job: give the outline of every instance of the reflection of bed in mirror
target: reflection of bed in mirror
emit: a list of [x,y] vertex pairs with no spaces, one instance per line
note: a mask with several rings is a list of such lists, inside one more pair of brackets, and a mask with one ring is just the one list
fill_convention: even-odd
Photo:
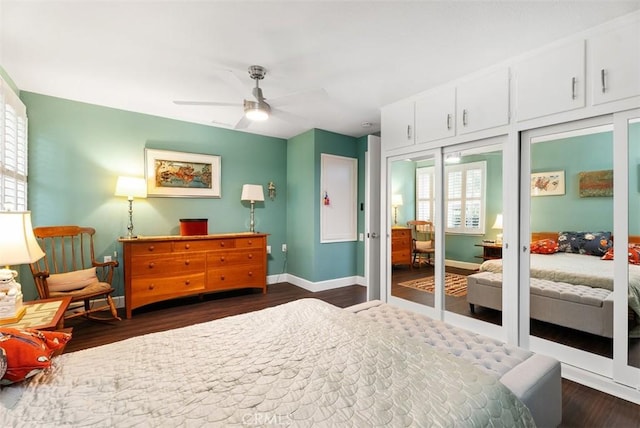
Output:
[[[530,317],[539,320],[606,337],[613,337],[613,286],[614,264],[612,260],[612,249],[608,249],[603,255],[580,254],[561,251],[544,254],[531,254],[530,275]],[[498,310],[502,310],[502,259],[485,261],[480,268],[480,272],[469,276],[467,282],[468,291],[467,300],[473,313],[477,305]],[[640,314],[640,265],[629,263],[629,306],[636,319]],[[559,234],[551,232],[532,233],[532,244],[546,240],[554,240],[558,242]],[[640,243],[640,236],[629,237],[629,243]]]

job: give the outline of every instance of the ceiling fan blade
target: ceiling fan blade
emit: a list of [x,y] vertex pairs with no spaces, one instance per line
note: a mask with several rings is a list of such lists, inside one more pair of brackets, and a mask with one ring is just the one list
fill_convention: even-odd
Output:
[[190,101],[174,100],[173,103],[177,105],[181,105],[202,106],[240,106],[243,104],[239,103],[222,102],[202,101]]
[[251,122],[244,114],[241,119],[237,122],[234,128],[235,129],[246,129],[250,124]]
[[278,109],[273,109],[272,107],[271,114],[272,116],[281,120],[294,124],[301,125],[307,127],[311,127],[311,121],[308,119],[301,116],[297,115]]
[[287,104],[293,104],[305,102],[312,102],[317,101],[320,99],[328,97],[328,94],[325,89],[321,88],[316,89],[306,90],[296,92],[286,95],[274,98],[268,98],[269,104],[275,107],[280,106]]

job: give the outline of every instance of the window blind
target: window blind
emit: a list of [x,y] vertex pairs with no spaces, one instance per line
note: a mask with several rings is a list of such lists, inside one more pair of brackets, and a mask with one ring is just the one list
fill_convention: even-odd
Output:
[[5,210],[23,211],[27,209],[27,125],[26,108],[21,101],[4,80],[0,79],[0,205],[0,209]]

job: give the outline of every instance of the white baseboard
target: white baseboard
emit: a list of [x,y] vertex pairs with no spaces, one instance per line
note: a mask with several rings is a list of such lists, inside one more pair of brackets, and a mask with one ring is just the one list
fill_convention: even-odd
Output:
[[356,284],[357,285],[365,285],[364,277],[360,276],[356,276],[340,278],[317,282],[312,282],[302,278],[289,274],[281,274],[267,277],[267,284],[273,284],[281,282],[287,282],[309,291],[316,292],[339,288]]
[[480,264],[476,263],[459,261],[455,260],[445,260],[445,266],[453,267],[458,268],[469,270],[478,270],[480,266]]

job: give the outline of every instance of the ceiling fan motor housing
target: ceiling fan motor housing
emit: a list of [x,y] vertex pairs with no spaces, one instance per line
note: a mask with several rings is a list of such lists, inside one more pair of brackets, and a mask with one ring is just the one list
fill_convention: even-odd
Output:
[[257,65],[253,65],[249,67],[248,72],[251,78],[255,80],[262,80],[266,74],[266,70],[264,67]]

